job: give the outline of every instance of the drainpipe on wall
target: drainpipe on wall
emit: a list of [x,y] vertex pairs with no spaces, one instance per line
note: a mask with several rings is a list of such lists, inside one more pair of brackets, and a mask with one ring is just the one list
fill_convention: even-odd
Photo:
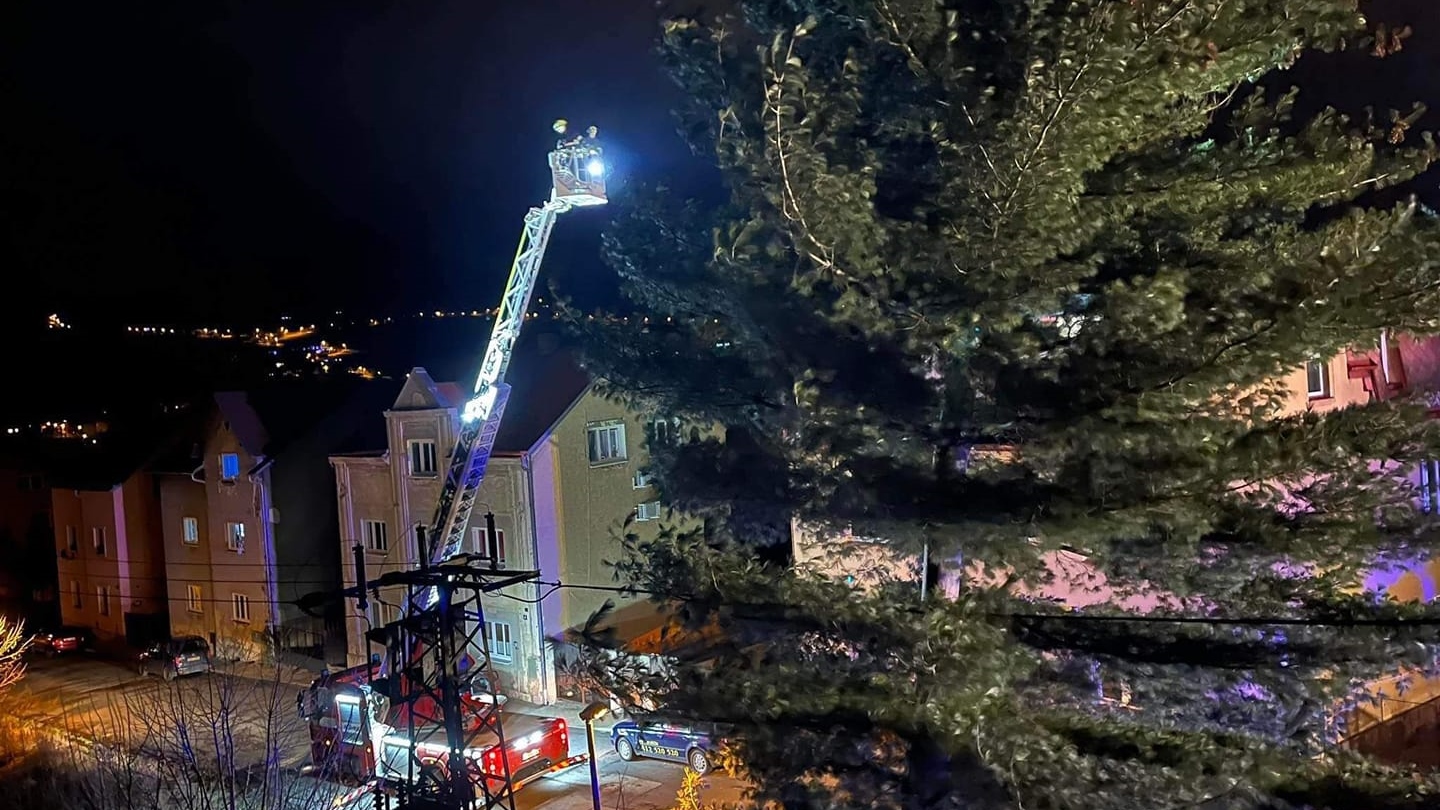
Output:
[[260,497],[259,516],[261,521],[262,547],[268,615],[266,625],[267,634],[273,639],[279,623],[278,590],[278,583],[271,493],[266,481],[270,460],[266,460],[258,469],[247,476],[251,482],[257,489]]

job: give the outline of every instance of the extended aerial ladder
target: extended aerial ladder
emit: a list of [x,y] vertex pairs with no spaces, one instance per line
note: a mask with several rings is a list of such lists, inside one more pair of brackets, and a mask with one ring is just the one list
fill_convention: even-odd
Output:
[[[523,232],[471,397],[463,409],[459,436],[452,455],[429,534],[431,563],[436,566],[460,554],[476,497],[485,474],[510,392],[504,379],[520,333],[554,224],[559,215],[574,208],[606,204],[605,169],[599,146],[595,143],[596,129],[592,126],[584,135],[561,141],[549,157],[553,183],[550,200],[526,213]],[[426,593],[420,608],[433,607],[436,596],[433,591]],[[563,120],[556,122],[555,130],[563,136],[567,125]]]
[[[565,721],[551,720],[545,730],[507,740],[494,684],[487,679],[478,696],[472,675],[491,673],[489,646],[484,637],[484,595],[538,578],[538,572],[497,570],[493,556],[482,566],[464,552],[465,536],[511,391],[505,380],[554,225],[562,212],[606,204],[606,169],[593,127],[576,137],[567,137],[564,119],[554,125],[562,138],[549,156],[552,184],[549,200],[527,212],[520,240],[471,397],[466,403],[430,530],[418,532],[421,570],[394,572],[367,583],[363,574],[363,551],[357,551],[358,584],[344,593],[365,605],[367,593],[398,587],[405,589],[401,619],[367,634],[387,648],[372,689],[366,672],[353,672],[339,693],[319,681],[300,695],[301,710],[315,731],[334,700],[350,700],[366,707],[366,720],[355,727],[388,729],[382,744],[361,744],[379,798],[397,797],[401,807],[455,810],[513,805],[513,789],[536,777],[584,761],[586,756],[569,757]],[[343,731],[350,728],[338,713],[333,720]],[[345,697],[344,689],[358,692],[363,698]],[[330,746],[331,733],[318,734]]]

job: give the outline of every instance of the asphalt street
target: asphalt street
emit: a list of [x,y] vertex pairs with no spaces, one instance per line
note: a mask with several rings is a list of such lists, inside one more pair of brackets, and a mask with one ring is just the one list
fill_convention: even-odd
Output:
[[[280,768],[295,775],[286,784],[294,806],[320,806],[346,790],[299,775],[299,769],[308,762],[308,729],[295,715],[295,693],[309,675],[244,665],[209,675],[182,677],[170,684],[117,662],[81,655],[35,658],[13,693],[26,715],[45,727],[88,742],[118,743],[147,753],[159,761],[180,759],[182,754],[227,763],[237,770]],[[667,810],[674,805],[684,765],[651,760],[622,761],[610,748],[607,732],[596,733],[602,807],[617,810]],[[516,795],[516,810],[585,810],[591,806],[589,766],[582,765],[533,782]],[[713,774],[705,778],[701,801],[717,803],[740,803],[744,786],[733,778]],[[573,719],[572,754],[585,751],[584,734]],[[361,800],[350,806],[363,809],[370,802]]]

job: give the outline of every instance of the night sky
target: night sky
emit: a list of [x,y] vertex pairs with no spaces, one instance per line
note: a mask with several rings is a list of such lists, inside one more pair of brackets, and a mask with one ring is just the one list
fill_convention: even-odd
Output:
[[[679,93],[660,73],[651,49],[661,11],[652,0],[396,0],[255,0],[118,3],[15,0],[0,11],[1,98],[6,122],[0,129],[0,257],[8,287],[0,306],[17,314],[61,311],[73,317],[208,322],[324,312],[488,307],[496,302],[525,210],[548,192],[544,161],[555,117],[600,127],[619,177],[661,180],[684,188],[709,177],[675,135],[668,111]],[[1417,97],[1434,107],[1420,126],[1440,126],[1440,6],[1428,0],[1371,2],[1371,19],[1402,19],[1416,29],[1403,54],[1358,72],[1333,60],[1301,60],[1308,97],[1355,109],[1365,104],[1407,107]],[[613,278],[596,257],[601,212],[570,214],[557,230],[546,274],[566,292],[599,304],[612,298]]]
[[[28,297],[2,296],[7,308],[74,313],[74,318],[123,313],[126,320],[270,317],[287,310],[484,307],[495,304],[526,210],[549,192],[544,156],[555,140],[549,125],[558,117],[601,127],[617,170],[627,176],[684,181],[704,172],[676,136],[668,114],[676,93],[650,52],[660,12],[652,2],[573,0],[414,2],[359,0],[105,3],[40,0],[7,5],[0,33],[5,66],[3,148],[5,264],[21,271]],[[556,231],[546,275],[575,294],[603,300],[612,286],[598,260],[596,235],[605,217],[587,212],[569,215]]]

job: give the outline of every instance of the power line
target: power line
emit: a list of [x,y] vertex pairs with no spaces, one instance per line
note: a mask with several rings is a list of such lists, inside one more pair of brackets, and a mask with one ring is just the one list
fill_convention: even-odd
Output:
[[[1325,627],[1373,627],[1440,626],[1440,616],[1407,618],[1343,618],[1327,619],[1321,618],[1252,616],[1230,617],[1087,614],[1075,612],[1055,614],[992,611],[982,614],[988,617],[1032,621],[1052,621],[1082,623],[1182,624],[1228,626],[1302,626]],[[707,602],[731,607],[744,606],[784,608],[799,608],[804,606],[791,603],[756,603],[701,598],[693,595],[675,594],[625,586],[579,585],[556,582],[538,581],[534,584],[549,586],[550,590],[534,601],[501,594],[521,601],[536,602],[562,589],[576,589],[653,596],[689,602]],[[923,609],[912,607],[905,612],[923,613]]]
[[[1177,616],[1094,614],[1077,612],[1055,613],[993,611],[982,614],[989,618],[1034,622],[1112,624],[1180,625],[1273,627],[1391,628],[1440,626],[1440,616],[1401,618],[1332,618],[1265,616]],[[703,602],[732,607],[777,608],[781,609],[806,607],[795,603],[759,603],[698,597],[694,595],[657,591],[630,586],[604,586],[537,580],[532,583],[549,589],[532,598],[502,592],[494,595],[526,604],[538,604],[562,590],[587,590],[634,596],[650,596],[685,602]],[[268,585],[266,581],[157,576],[135,577],[121,577],[132,581],[221,585]],[[286,586],[309,585],[323,586],[334,585],[333,580],[283,579],[278,584]],[[264,564],[222,563],[214,564],[263,569]],[[300,600],[280,600],[281,604],[301,607]],[[905,612],[924,613],[923,609],[911,606]],[[167,601],[182,602],[191,601],[181,597],[170,597]],[[310,564],[292,564],[292,567],[318,567]],[[86,578],[94,578],[96,574],[84,571]],[[231,600],[217,599],[212,601],[229,604]]]
[[[62,558],[77,562],[94,563],[120,563],[134,565],[174,565],[181,566],[186,565],[218,567],[261,567],[266,564],[262,562],[249,563],[245,562],[210,562],[202,560],[193,562],[158,560],[136,560],[125,558],[106,557]],[[274,563],[270,567],[283,568],[302,568],[323,567],[329,565],[323,561],[314,563]]]

